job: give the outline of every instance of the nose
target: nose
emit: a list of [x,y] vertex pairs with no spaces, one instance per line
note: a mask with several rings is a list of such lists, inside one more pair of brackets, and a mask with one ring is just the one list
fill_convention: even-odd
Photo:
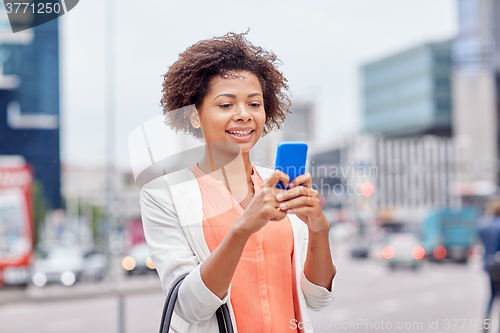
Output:
[[248,121],[253,119],[253,116],[248,111],[245,105],[241,105],[237,107],[233,118],[236,121],[240,120],[243,121]]

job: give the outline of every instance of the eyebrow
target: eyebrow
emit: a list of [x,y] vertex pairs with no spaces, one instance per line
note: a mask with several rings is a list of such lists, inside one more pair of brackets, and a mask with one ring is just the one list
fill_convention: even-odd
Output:
[[[221,94],[220,94],[215,97],[214,100],[219,97],[224,96],[226,96],[232,98],[237,98],[237,96],[233,94],[225,93]],[[248,98],[256,96],[260,96],[263,97],[262,94],[258,93],[252,93],[247,96]]]

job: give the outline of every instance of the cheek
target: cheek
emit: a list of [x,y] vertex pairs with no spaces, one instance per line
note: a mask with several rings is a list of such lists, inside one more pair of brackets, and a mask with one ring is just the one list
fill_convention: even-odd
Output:
[[206,117],[202,118],[201,122],[204,130],[211,133],[219,132],[221,129],[224,130],[227,123],[227,120],[221,117],[217,117],[216,115],[210,115],[210,117]]

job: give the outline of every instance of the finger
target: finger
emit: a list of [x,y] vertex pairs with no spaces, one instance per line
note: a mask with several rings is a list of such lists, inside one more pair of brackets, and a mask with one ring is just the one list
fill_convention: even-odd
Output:
[[305,196],[301,196],[284,202],[281,202],[278,207],[280,210],[284,211],[301,207],[313,207],[317,204],[319,204],[319,200],[317,200],[314,198],[309,197]]
[[271,187],[275,186],[280,180],[283,183],[284,187],[287,187],[289,182],[289,176],[285,173],[280,170],[275,170],[271,175],[264,183],[264,185]]
[[289,187],[291,188],[295,187],[299,185],[302,185],[306,187],[311,187],[311,176],[309,173],[305,173],[305,174],[300,175],[293,179],[290,183]]
[[299,207],[291,209],[289,209],[285,212],[288,214],[307,215],[313,215],[314,213],[314,208],[312,207],[307,206],[305,207]]
[[287,215],[286,211],[276,210],[276,212],[278,213],[274,214],[273,218],[270,219],[270,221],[276,222],[281,220]]
[[298,196],[312,197],[316,197],[316,196],[318,192],[312,188],[302,186],[298,186],[280,193],[282,195],[277,195],[276,198],[277,201],[286,201],[294,198]]

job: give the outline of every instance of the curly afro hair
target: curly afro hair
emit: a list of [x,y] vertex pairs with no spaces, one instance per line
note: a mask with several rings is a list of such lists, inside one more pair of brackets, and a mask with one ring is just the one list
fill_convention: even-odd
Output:
[[280,128],[290,110],[291,103],[287,93],[288,89],[287,80],[277,68],[280,61],[274,53],[253,45],[244,38],[247,33],[238,34],[234,33],[229,33],[223,36],[200,41],[190,47],[179,55],[179,59],[171,66],[163,77],[161,104],[166,123],[177,132],[182,131],[199,139],[203,139],[201,128],[194,128],[191,124],[189,118],[190,112],[168,112],[195,105],[198,110],[210,88],[210,80],[215,76],[232,77],[236,71],[247,71],[253,73],[258,78],[262,88],[266,120],[264,126],[263,135]]

